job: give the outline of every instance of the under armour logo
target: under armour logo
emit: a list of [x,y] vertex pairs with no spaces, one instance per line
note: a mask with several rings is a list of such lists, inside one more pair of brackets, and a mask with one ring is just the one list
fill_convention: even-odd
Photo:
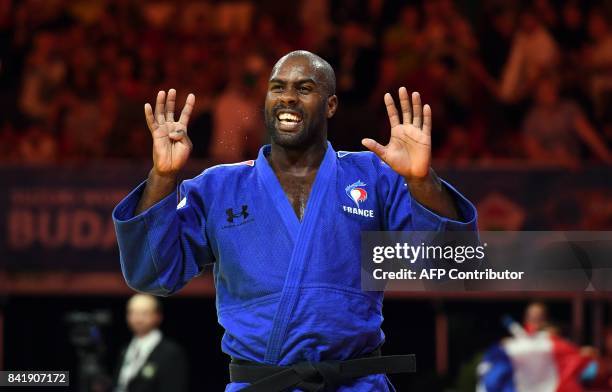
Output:
[[247,210],[248,209],[248,205],[242,205],[241,210],[239,213],[234,213],[234,209],[230,208],[226,210],[227,218],[227,222],[232,223],[233,223],[235,218],[242,216],[244,220],[245,219],[249,216],[249,214]]

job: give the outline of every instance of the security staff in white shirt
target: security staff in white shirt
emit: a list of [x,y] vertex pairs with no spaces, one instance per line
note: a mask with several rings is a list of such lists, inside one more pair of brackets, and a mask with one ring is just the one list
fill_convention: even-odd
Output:
[[164,392],[168,391],[177,392],[187,391],[188,387],[187,361],[182,349],[175,343],[164,337],[158,328],[162,320],[161,304],[155,297],[143,294],[135,294],[127,303],[127,323],[134,336],[130,343],[120,356],[120,366],[117,370],[115,378],[115,392]]

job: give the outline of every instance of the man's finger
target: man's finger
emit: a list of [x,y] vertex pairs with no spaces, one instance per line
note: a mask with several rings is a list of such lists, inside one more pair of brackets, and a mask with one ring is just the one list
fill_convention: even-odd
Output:
[[412,95],[412,99],[413,119],[412,123],[415,127],[420,128],[422,128],[422,105],[420,95],[418,92],[413,92]]
[[366,138],[362,139],[362,144],[368,149],[374,153],[380,158],[384,161],[386,153],[386,147],[380,144],[374,140],[369,138]]
[[175,141],[180,141],[187,137],[186,131],[182,129],[178,129],[168,133],[168,136],[170,140]]
[[431,135],[432,123],[432,114],[431,107],[427,104],[425,104],[423,108],[423,132],[428,135]]
[[155,121],[152,108],[150,104],[146,103],[144,106],[144,110],[146,122],[148,127],[151,132],[155,131],[158,127],[158,125]]
[[384,100],[388,115],[391,127],[392,128],[400,124],[400,121],[398,113],[393,99],[391,95],[392,94],[386,93],[384,96]]
[[170,89],[167,96],[166,100],[165,115],[165,120],[168,122],[174,122],[174,114],[176,99],[176,90],[174,89]]
[[399,92],[399,96],[402,113],[402,124],[412,124],[412,114],[410,102],[408,92],[405,87],[400,87]]
[[158,124],[161,125],[165,123],[164,107],[165,97],[165,92],[163,91],[159,91],[157,95],[156,101],[155,112],[155,118]]
[[180,117],[179,122],[186,127],[188,125],[189,119],[193,110],[193,108],[195,101],[195,95],[190,93],[187,98]]

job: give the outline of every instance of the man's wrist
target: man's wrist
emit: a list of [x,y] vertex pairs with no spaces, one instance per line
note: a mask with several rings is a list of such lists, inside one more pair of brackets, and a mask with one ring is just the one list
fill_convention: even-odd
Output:
[[136,207],[135,216],[148,209],[153,205],[174,192],[176,188],[177,182],[176,176],[159,175],[153,168],[149,173],[144,191]]
[[430,168],[427,175],[421,178],[408,177],[404,177],[404,179],[408,185],[411,190],[422,189],[435,189],[440,191],[442,189],[442,185],[439,179],[432,168]]
[[176,173],[166,174],[162,174],[156,171],[155,168],[152,168],[149,173],[148,177],[148,181],[157,184],[161,185],[168,184],[176,184],[178,175]]
[[147,180],[147,184],[152,188],[158,190],[163,190],[169,193],[175,189],[177,184],[177,174],[160,174],[153,168],[149,173]]
[[460,214],[454,201],[433,169],[431,167],[427,176],[421,179],[405,178],[409,188],[410,193],[413,199],[433,212],[444,217],[455,220],[460,219]]

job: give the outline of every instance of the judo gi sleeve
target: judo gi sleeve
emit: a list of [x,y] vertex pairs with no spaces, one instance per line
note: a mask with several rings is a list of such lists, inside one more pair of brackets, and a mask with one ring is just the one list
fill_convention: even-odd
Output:
[[178,193],[174,192],[142,213],[134,216],[134,212],[146,184],[141,184],[116,206],[113,212],[113,218],[120,254],[120,262],[123,275],[128,285],[135,290],[161,296],[167,296],[179,290],[191,279],[200,274],[205,264],[215,261],[205,231],[206,220],[204,214],[204,205],[193,181],[187,180],[180,185],[180,201],[177,205]]
[[421,204],[411,197],[408,186],[403,178],[398,175],[394,175],[391,179],[385,207],[386,212],[387,230],[396,231],[403,231],[407,230],[416,231],[477,231],[477,214],[476,209],[471,202],[462,195],[452,186],[443,180],[441,180],[442,184],[450,194],[455,203],[457,209],[459,213],[460,219],[455,220],[444,217],[437,214]]

